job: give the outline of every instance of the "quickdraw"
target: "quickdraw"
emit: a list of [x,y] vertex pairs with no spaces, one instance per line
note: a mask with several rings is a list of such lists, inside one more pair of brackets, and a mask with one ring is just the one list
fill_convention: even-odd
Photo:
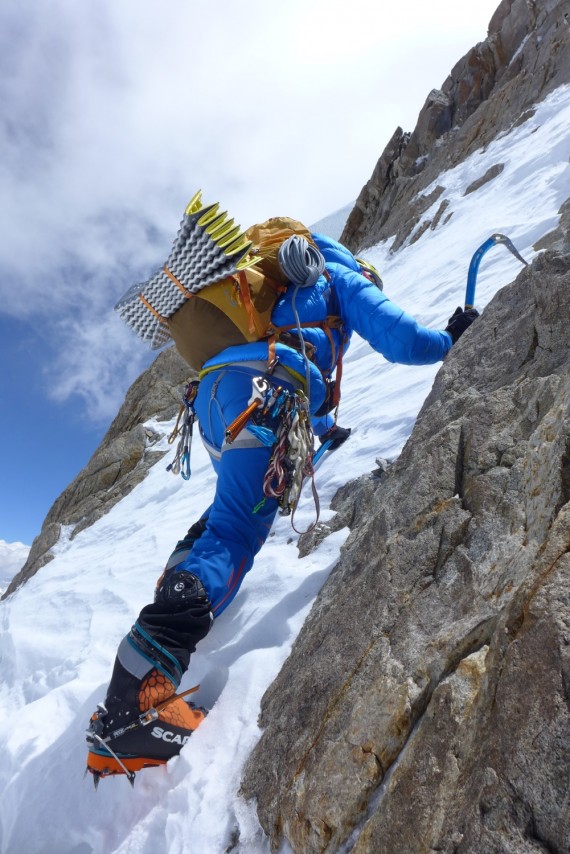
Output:
[[172,433],[168,438],[168,443],[172,445],[178,436],[180,437],[173,462],[168,465],[166,469],[176,475],[180,474],[185,480],[189,480],[191,475],[190,459],[193,430],[193,426],[196,419],[196,414],[193,406],[198,390],[199,381],[193,381],[187,384],[175,426]]
[[[275,444],[263,482],[263,491],[265,496],[274,498],[278,501],[281,515],[291,515],[291,524],[296,533],[306,533],[314,528],[319,520],[320,512],[319,500],[314,479],[313,459],[314,451],[314,436],[311,424],[308,399],[301,390],[291,393],[280,388],[272,391],[266,404],[266,411],[271,413],[272,419],[278,418],[277,426],[275,430]],[[304,482],[307,477],[311,477],[316,513],[316,519],[306,531],[298,531],[294,524],[294,518]]]
[[[281,515],[291,515],[291,525],[297,534],[306,533],[314,529],[320,519],[320,504],[314,478],[314,436],[311,424],[309,400],[301,389],[293,392],[270,383],[265,375],[252,378],[252,393],[247,408],[226,429],[226,442],[229,446],[246,427],[262,444],[273,449],[263,481],[263,499],[252,511],[257,512],[268,498],[275,498],[279,505]],[[168,440],[170,445],[180,436],[173,462],[167,466],[167,470],[188,480],[191,476],[190,457],[193,427],[196,416],[193,404],[198,390],[198,381],[187,384],[176,424]],[[297,530],[294,523],[295,513],[306,477],[311,478],[312,492],[317,517],[305,532]]]

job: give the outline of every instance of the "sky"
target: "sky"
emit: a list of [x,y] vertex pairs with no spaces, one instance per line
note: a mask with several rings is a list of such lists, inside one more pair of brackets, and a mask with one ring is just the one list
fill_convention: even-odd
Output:
[[[336,562],[348,532],[345,528],[326,538],[315,552],[300,560],[288,517],[280,517],[230,608],[217,619],[209,636],[200,643],[180,690],[201,683],[194,700],[212,710],[180,756],[164,767],[139,773],[133,791],[125,779],[102,780],[96,794],[89,778],[82,781],[85,759],[84,731],[90,714],[103,699],[118,643],[152,593],[155,581],[175,542],[210,501],[215,481],[204,447],[196,440],[192,450],[192,479],[187,482],[166,472],[164,461],[155,465],[144,480],[110,512],[71,541],[62,535],[54,559],[8,600],[0,602],[0,757],[0,854],[146,854],[155,850],[178,854],[222,854],[239,832],[234,854],[271,854],[252,807],[237,796],[243,765],[260,734],[257,724],[261,697],[286,658],[317,593]],[[553,92],[530,119],[436,180],[445,190],[417,225],[418,231],[445,199],[452,216],[391,256],[385,243],[366,252],[370,260],[382,270],[388,295],[403,308],[414,306],[419,320],[438,329],[464,299],[468,262],[475,249],[496,231],[506,234],[529,263],[536,254],[532,245],[557,225],[559,207],[570,195],[570,169],[567,128],[570,124],[570,85]],[[321,462],[316,479],[323,522],[333,517],[329,506],[337,489],[353,478],[374,470],[376,458],[396,459],[411,430],[440,365],[413,367],[390,364],[355,335],[346,354],[339,424],[354,428],[349,440]],[[514,280],[523,266],[500,244],[487,253],[481,262],[475,303],[482,311],[497,291]],[[304,531],[316,517],[307,485],[294,521]],[[504,163],[503,173],[475,192],[464,195],[466,188],[496,163]],[[171,423],[151,423],[166,450]]]
[[285,5],[256,0],[216,3],[176,0],[160,4],[144,0],[51,0],[48,13],[42,0],[3,0],[0,9],[0,408],[2,428],[1,456],[0,541],[31,543],[52,503],[88,460],[120,406],[127,388],[153,357],[111,310],[128,286],[146,278],[164,263],[188,199],[200,188],[206,201],[219,201],[242,226],[282,213],[312,224],[355,200],[397,126],[412,131],[430,89],[440,87],[457,61],[484,37],[499,0],[483,0],[465,7],[451,0],[402,0],[397,7],[379,0],[290,0]]

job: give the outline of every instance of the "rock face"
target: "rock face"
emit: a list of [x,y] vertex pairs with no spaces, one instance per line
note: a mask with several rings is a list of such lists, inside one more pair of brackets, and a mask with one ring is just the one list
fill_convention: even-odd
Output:
[[319,595],[283,669],[263,699],[260,724],[264,732],[247,765],[242,788],[245,798],[256,799],[260,822],[276,847],[285,836],[296,853],[351,851],[360,854],[419,854],[423,852],[561,852],[570,850],[570,346],[570,256],[546,252],[495,298],[447,357],[401,456],[382,476],[357,480],[339,496],[339,513],[350,519],[352,507],[358,507],[342,557]]
[[180,394],[184,383],[192,372],[174,350],[170,348],[161,353],[154,362],[132,385],[119,412],[109,428],[99,447],[87,465],[54,503],[44,521],[40,535],[35,538],[25,565],[13,579],[2,598],[9,595],[53,558],[51,550],[59,538],[62,526],[69,526],[71,538],[101,517],[143,480],[148,470],[164,453],[152,451],[152,445],[161,437],[143,425],[148,419],[168,420],[175,415],[180,404]]
[[[410,135],[398,127],[382,154],[371,178],[362,190],[345,226],[340,240],[356,252],[381,240],[394,237],[392,248],[397,249],[409,238],[422,215],[435,200],[434,196],[419,198],[420,193],[445,170],[464,160],[471,153],[530,116],[534,105],[557,87],[570,81],[570,11],[567,0],[502,0],[490,23],[488,38],[470,51],[456,65],[440,90],[432,90],[420,114],[415,130]],[[503,164],[495,164],[495,175],[501,171]],[[480,178],[492,180],[493,175]]]

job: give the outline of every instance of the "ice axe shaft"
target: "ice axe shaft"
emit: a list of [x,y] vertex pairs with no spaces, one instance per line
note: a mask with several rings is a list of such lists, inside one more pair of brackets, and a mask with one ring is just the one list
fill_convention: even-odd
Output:
[[474,307],[476,283],[479,266],[482,259],[485,254],[489,249],[498,244],[505,245],[514,256],[522,263],[528,266],[528,262],[522,257],[510,239],[504,234],[496,233],[486,240],[474,253],[471,260],[468,272],[466,293],[465,300],[465,311]]

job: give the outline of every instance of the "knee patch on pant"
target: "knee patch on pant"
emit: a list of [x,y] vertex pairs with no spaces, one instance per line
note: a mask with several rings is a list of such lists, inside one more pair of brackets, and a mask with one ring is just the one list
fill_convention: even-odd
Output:
[[186,570],[177,570],[173,567],[164,572],[157,583],[154,600],[155,603],[161,602],[173,609],[193,607],[199,609],[204,606],[211,606],[205,589],[199,578]]
[[214,619],[209,598],[201,581],[193,574],[184,570],[169,569],[165,571],[157,583],[154,602],[143,608],[136,624],[158,644],[178,661],[183,671],[187,669],[190,657],[195,650],[197,643],[207,635]]

